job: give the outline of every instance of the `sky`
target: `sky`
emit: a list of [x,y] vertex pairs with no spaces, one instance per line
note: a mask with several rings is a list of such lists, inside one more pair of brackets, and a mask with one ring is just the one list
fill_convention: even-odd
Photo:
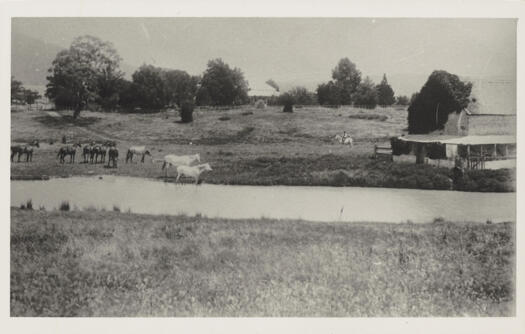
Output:
[[470,78],[502,77],[515,81],[516,69],[516,21],[512,19],[459,19],[311,18],[13,18],[12,31],[67,48],[75,37],[87,34],[112,42],[125,63],[134,67],[145,63],[167,68],[182,69],[191,74],[200,74],[205,70],[208,60],[220,57],[232,67],[238,67],[243,71],[253,93],[272,94],[272,88],[265,84],[266,79],[273,79],[285,89],[298,84],[313,90],[319,83],[331,80],[331,71],[342,57],[348,57],[365,76],[371,76],[377,83],[385,72],[396,93],[409,95],[418,90],[433,70],[439,69]]

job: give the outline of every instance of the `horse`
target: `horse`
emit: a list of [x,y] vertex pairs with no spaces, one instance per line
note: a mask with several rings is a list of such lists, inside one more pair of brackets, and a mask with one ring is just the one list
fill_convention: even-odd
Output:
[[343,145],[350,145],[350,147],[353,147],[353,139],[351,137],[347,137],[343,139],[342,142]]
[[117,148],[115,147],[110,147],[108,150],[108,161],[107,166],[109,169],[112,162],[113,168],[117,168],[118,157],[119,153]]
[[100,161],[103,163],[105,163],[105,160],[108,148],[110,148],[105,144],[107,143],[105,143],[98,146],[98,152],[97,152],[100,157]]
[[346,145],[351,145],[349,146],[353,147],[353,140],[344,130],[343,135],[338,134],[334,136],[334,141],[341,144]]
[[145,146],[133,146],[129,148],[126,155],[126,163],[128,163],[128,161],[132,162],[133,156],[134,154],[141,155],[142,155],[141,160],[142,163],[144,163],[145,156],[147,155],[151,156],[151,154],[149,150],[147,150]]
[[183,175],[186,176],[191,177],[195,179],[195,184],[198,184],[200,174],[205,171],[211,171],[212,169],[208,162],[204,164],[192,166],[182,165],[177,167],[177,176],[175,182],[178,182],[180,177]]
[[33,148],[31,147],[39,147],[39,141],[37,140],[33,140],[32,142],[27,144],[23,144],[11,145],[11,162],[13,162],[13,157],[14,159],[15,154],[18,154],[18,162],[20,162],[20,159],[23,154],[26,154],[26,162],[32,161]]
[[88,144],[83,147],[83,161],[84,163],[88,163],[89,162],[91,155],[92,157],[92,152],[91,152],[93,147],[92,144]]
[[59,149],[57,156],[60,160],[60,163],[65,163],[65,157],[68,156],[70,157],[70,163],[74,163],[76,152],[77,147],[81,147],[81,144],[77,143],[76,144],[63,146]]
[[165,178],[167,178],[168,170],[169,165],[174,166],[189,166],[193,163],[196,162],[200,162],[200,155],[198,152],[197,154],[191,155],[179,156],[171,154],[165,156],[163,160],[162,161],[164,162],[162,167],[163,171],[165,168]]
[[91,146],[90,155],[90,162],[93,163],[97,164],[99,162],[98,159],[100,155],[100,162],[104,163],[107,149],[103,146],[99,144],[94,144],[96,145]]

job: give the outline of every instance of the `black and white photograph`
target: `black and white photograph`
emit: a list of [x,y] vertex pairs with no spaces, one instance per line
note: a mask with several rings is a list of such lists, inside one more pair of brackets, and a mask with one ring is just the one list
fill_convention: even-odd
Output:
[[225,17],[221,16],[121,17],[71,16],[11,16],[9,23],[10,111],[9,214],[9,318],[71,317],[166,318],[512,318],[517,316],[517,129],[518,19],[514,17]]

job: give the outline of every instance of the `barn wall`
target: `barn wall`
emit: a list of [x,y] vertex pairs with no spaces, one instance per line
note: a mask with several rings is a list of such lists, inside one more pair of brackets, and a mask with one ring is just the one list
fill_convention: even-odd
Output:
[[468,135],[512,135],[516,133],[516,117],[507,115],[472,115],[468,117]]
[[460,113],[452,113],[448,115],[448,119],[441,134],[446,135],[456,135],[463,136],[467,135],[468,119],[465,110]]

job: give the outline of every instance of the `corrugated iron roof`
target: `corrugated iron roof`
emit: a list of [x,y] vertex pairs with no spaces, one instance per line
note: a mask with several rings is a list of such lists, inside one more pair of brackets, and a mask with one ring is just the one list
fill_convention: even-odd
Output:
[[430,143],[434,142],[446,144],[478,145],[487,144],[516,144],[516,137],[511,135],[503,135],[463,136],[434,135],[407,135],[405,136],[397,137],[401,140],[425,143]]

